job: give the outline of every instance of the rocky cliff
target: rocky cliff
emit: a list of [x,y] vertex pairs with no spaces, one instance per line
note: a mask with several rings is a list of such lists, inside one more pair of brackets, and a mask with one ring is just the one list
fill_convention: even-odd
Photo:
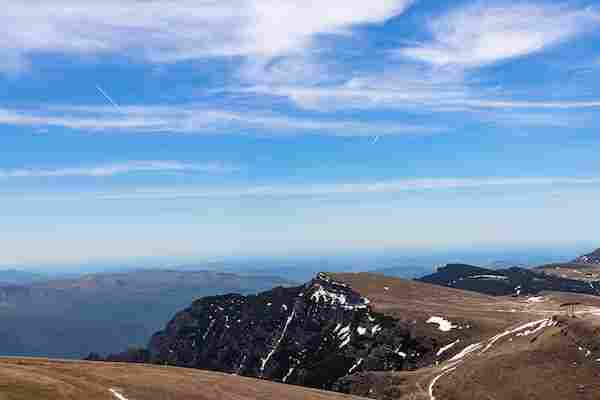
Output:
[[336,282],[325,274],[318,274],[316,278],[301,286],[290,288],[277,288],[257,295],[245,296],[234,294],[202,298],[194,302],[192,306],[176,314],[163,331],[156,333],[152,338],[147,349],[140,353],[147,362],[213,370],[319,388],[332,389],[339,379],[360,371],[374,371],[412,369],[433,362],[435,339],[414,338],[409,324],[375,312],[371,308],[368,300],[342,282]]

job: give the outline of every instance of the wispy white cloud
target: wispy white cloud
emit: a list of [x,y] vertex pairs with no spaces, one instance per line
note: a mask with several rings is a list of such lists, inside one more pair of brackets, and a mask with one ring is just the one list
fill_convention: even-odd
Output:
[[51,178],[74,177],[107,177],[137,173],[160,173],[183,172],[208,173],[224,173],[236,171],[236,167],[230,166],[220,163],[207,163],[201,164],[176,161],[158,161],[131,161],[116,163],[112,163],[89,166],[56,168],[32,168],[0,169],[0,179],[21,178]]
[[[519,188],[543,187],[562,188],[569,186],[582,186],[597,185],[600,181],[600,177],[512,177],[500,178],[494,177],[484,178],[421,178],[371,182],[302,184],[291,185],[287,184],[261,185],[238,187],[145,187],[140,187],[113,192],[73,194],[74,198],[92,198],[100,200],[147,200],[151,199],[160,200],[194,198],[206,198],[281,197],[308,197],[341,196],[377,194],[388,194],[418,191],[434,191],[514,187]],[[43,199],[69,199],[71,195],[57,194],[55,195],[44,195]]]
[[454,72],[433,71],[423,72],[421,78],[412,79],[401,70],[393,76],[368,76],[361,78],[353,78],[341,84],[308,86],[292,85],[259,85],[243,90],[271,96],[288,98],[301,108],[322,111],[329,111],[346,108],[365,109],[385,108],[424,111],[464,111],[484,109],[497,110],[579,110],[600,108],[600,100],[580,100],[576,99],[554,100],[541,100],[529,99],[504,93],[493,88],[482,87],[465,80]]
[[290,117],[286,115],[230,111],[208,108],[198,105],[181,105],[179,106],[120,106],[118,110],[109,106],[53,106],[43,109],[0,109],[0,125],[43,127],[55,126],[71,129],[98,132],[171,133],[196,134],[246,134],[250,130],[257,130],[263,135],[283,135],[307,133],[340,136],[369,136],[374,134],[387,135],[416,134],[426,134],[440,131],[435,127],[386,122],[377,122],[367,123],[350,120]]
[[453,65],[463,67],[477,67],[508,59],[535,53],[564,42],[588,30],[600,25],[600,12],[594,8],[576,8],[549,2],[528,3],[522,2],[492,3],[480,1],[474,4],[469,4],[433,19],[428,24],[431,40],[420,45],[399,50],[401,55],[438,66]]
[[206,0],[180,0],[176,2],[169,0],[133,1],[108,0],[100,2],[83,2],[76,0],[58,0],[50,2],[24,2],[4,0],[0,2],[3,11],[0,17],[0,53],[5,61],[0,63],[0,67],[13,70],[25,65],[32,55],[43,53],[90,55],[113,53],[123,53],[155,62],[170,62],[216,56],[248,56],[271,57],[298,52],[311,46],[319,34],[348,35],[354,25],[382,22],[400,13],[409,6],[412,0],[375,0],[367,2],[356,0],[239,0],[220,1]]

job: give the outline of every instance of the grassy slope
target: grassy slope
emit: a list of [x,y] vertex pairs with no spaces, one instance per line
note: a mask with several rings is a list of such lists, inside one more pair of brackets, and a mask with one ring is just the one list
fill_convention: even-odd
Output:
[[0,400],[69,400],[73,399],[100,400],[115,400],[109,389],[116,389],[129,400],[275,400],[281,399],[300,400],[328,400],[359,399],[353,397],[294,386],[218,373],[171,367],[52,360],[19,358],[0,358]]

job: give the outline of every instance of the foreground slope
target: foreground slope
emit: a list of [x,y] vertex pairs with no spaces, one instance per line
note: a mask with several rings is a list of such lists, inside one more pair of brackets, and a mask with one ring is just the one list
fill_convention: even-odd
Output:
[[0,358],[0,400],[71,400],[75,399],[98,400],[276,400],[284,399],[299,400],[348,400],[357,398],[334,393],[213,372],[138,364],[121,364],[20,358]]
[[[345,392],[386,400],[456,400],[489,399],[534,400],[597,399],[600,392],[597,379],[600,373],[600,297],[573,293],[545,292],[537,296],[489,296],[473,292],[415,282],[411,282],[370,274],[340,274],[335,276],[370,298],[373,310],[391,315],[414,318],[416,330],[420,322],[428,316],[440,316],[458,326],[471,326],[467,330],[452,329],[442,333],[446,339],[441,339],[436,361],[432,365],[412,371],[362,371],[345,377],[337,386]],[[579,302],[576,318],[567,318],[561,305],[568,302]]]
[[589,314],[580,314],[577,318],[549,317],[511,326],[486,340],[473,344],[464,349],[454,358],[436,367],[423,371],[420,387],[428,389],[422,397],[429,400],[501,399],[522,400],[552,400],[575,399],[591,400],[599,398],[600,386],[598,379],[600,372],[600,321],[596,312]]

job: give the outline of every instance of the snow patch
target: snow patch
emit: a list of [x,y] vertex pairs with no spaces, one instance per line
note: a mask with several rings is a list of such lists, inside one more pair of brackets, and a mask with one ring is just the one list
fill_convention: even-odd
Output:
[[443,372],[435,377],[434,378],[431,382],[428,389],[430,400],[434,400],[436,399],[433,393],[434,387],[436,383],[440,378],[456,369],[456,367],[452,367],[452,368],[447,369]]
[[343,305],[347,303],[347,299],[344,294],[340,294],[326,290],[322,285],[318,285],[318,289],[311,295],[311,300],[318,302],[322,299],[326,302],[330,302],[334,304],[339,304]]
[[[510,329],[496,335],[488,340],[486,347],[482,350],[482,354],[483,353],[493,346],[497,341],[509,335],[538,326],[538,325],[547,323],[551,319],[543,319],[534,321],[524,324],[513,329]],[[532,333],[538,331],[536,330],[529,332]]]
[[266,358],[262,359],[261,360],[261,369],[260,367],[261,376],[264,371],[265,367],[272,356],[277,349],[283,339],[285,335],[289,325],[293,319],[295,315],[295,311],[294,309],[288,318],[287,318],[286,322],[282,331],[282,333],[275,345],[269,353]]
[[457,339],[457,340],[441,348],[436,354],[436,356],[439,356],[449,349],[461,341],[459,340],[461,339]]
[[398,355],[403,358],[406,358],[407,356],[406,352],[400,351],[401,347],[398,347],[394,353]]
[[206,332],[205,332],[203,336],[203,340],[205,340],[207,337],[209,333],[214,325],[216,321],[216,319],[211,319],[211,320],[208,327]]
[[528,336],[528,335],[536,333],[541,330],[545,328],[554,326],[556,325],[556,321],[548,320],[535,327],[537,328],[531,329],[526,329],[525,331],[517,333],[516,336]]
[[533,297],[529,297],[526,301],[530,303],[537,303],[544,302],[545,300],[543,296],[531,296]]
[[340,349],[344,347],[349,344],[349,343],[351,339],[351,335],[348,335],[340,345],[339,348]]
[[360,366],[363,361],[363,358],[361,358],[349,369],[348,374],[350,374]]
[[291,367],[285,376],[283,377],[282,381],[284,384],[291,375],[295,369],[295,367]]
[[449,361],[451,362],[460,360],[469,354],[481,348],[482,347],[482,343],[475,343],[466,347],[459,353],[452,357]]
[[112,388],[108,390],[110,391],[109,392],[115,397],[119,400],[128,400],[127,398],[118,391]]
[[339,330],[338,335],[338,336],[342,337],[348,335],[346,334],[350,333],[350,324]]
[[499,275],[483,274],[481,275],[476,275],[470,276],[467,278],[480,279],[488,279],[507,280],[508,278],[509,277]]
[[433,323],[438,324],[438,329],[445,332],[449,331],[452,329],[458,327],[454,325],[449,321],[441,317],[437,316],[432,316],[425,322],[428,323]]

